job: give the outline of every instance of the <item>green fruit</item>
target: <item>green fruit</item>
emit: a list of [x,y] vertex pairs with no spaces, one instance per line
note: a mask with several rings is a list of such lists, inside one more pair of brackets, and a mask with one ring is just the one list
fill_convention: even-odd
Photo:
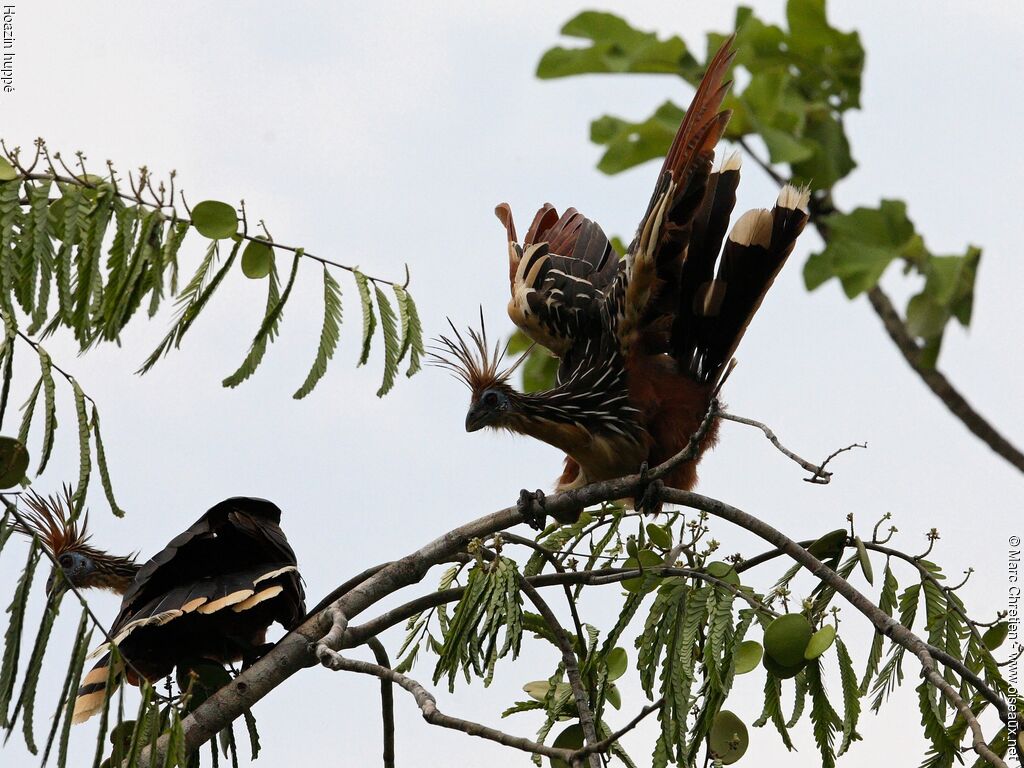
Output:
[[804,652],[804,658],[809,661],[819,658],[834,642],[836,635],[836,630],[834,625],[825,625],[812,635],[812,636]]
[[855,537],[855,543],[858,553],[861,569],[865,577],[869,584],[873,584],[873,568],[865,546],[860,537]]
[[761,660],[763,653],[763,648],[757,641],[743,641],[737,650],[734,659],[734,671],[737,675],[747,673],[755,669]]
[[985,631],[982,638],[985,647],[991,651],[1000,647],[1007,637],[1009,627],[1007,622],[999,622]]
[[[635,557],[631,557],[626,560],[623,567],[627,569],[634,569],[638,568],[645,569],[657,566],[662,564],[662,557],[649,550],[640,550]],[[626,579],[622,583],[624,588],[628,591],[634,593],[648,592],[655,588],[656,584],[653,580],[648,580],[646,574]],[[649,582],[645,586],[645,581]]]
[[4,489],[12,487],[20,483],[25,476],[29,463],[29,453],[21,442],[13,438],[0,436],[0,488]]
[[764,642],[765,654],[782,667],[791,667],[803,663],[805,651],[813,633],[812,626],[803,614],[794,613],[784,615],[777,618],[768,626],[764,633]]
[[228,238],[236,234],[238,221],[235,209],[228,204],[218,201],[207,200],[199,203],[192,209],[192,224],[198,232],[209,239],[223,239]]
[[837,529],[825,534],[812,543],[806,550],[820,560],[835,557],[841,554],[845,545],[847,534],[846,529]]
[[10,181],[18,178],[19,175],[16,169],[4,158],[0,156],[0,181]]
[[261,279],[269,275],[274,259],[273,250],[268,243],[261,241],[250,241],[243,250],[241,262],[241,268],[246,277],[253,279]]
[[729,563],[719,561],[715,561],[707,564],[704,569],[707,574],[716,579],[738,587],[741,583],[733,565]]
[[710,748],[714,756],[718,758],[723,765],[733,764],[745,754],[749,744],[749,739],[746,726],[738,716],[728,710],[722,710],[715,716],[710,733]]
[[672,546],[672,534],[664,528],[653,523],[649,523],[646,527],[646,531],[649,539],[654,545],[662,549],[669,550]]
[[[574,723],[561,732],[551,745],[556,748],[576,750],[582,748],[584,741],[584,735],[580,723]],[[558,758],[550,758],[550,763],[552,768],[570,768],[569,764]]]
[[607,670],[607,681],[613,681],[618,679],[625,673],[628,663],[628,659],[626,651],[620,647],[615,647],[609,652],[606,660]]
[[788,679],[794,677],[802,671],[806,665],[806,661],[802,659],[796,665],[782,665],[772,659],[766,652],[762,658],[762,665],[770,674],[779,679]]

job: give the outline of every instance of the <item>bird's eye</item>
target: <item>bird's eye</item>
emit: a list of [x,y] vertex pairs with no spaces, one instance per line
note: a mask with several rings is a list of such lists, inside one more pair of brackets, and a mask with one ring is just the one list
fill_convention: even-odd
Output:
[[72,568],[74,564],[74,560],[71,554],[64,554],[59,557],[58,562],[60,563],[61,567],[67,569]]
[[488,391],[483,395],[482,400],[483,404],[488,407],[495,407],[498,403],[498,394],[492,391]]

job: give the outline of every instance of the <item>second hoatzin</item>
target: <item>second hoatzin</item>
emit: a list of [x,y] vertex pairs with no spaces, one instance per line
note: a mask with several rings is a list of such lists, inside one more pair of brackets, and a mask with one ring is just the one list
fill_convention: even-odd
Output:
[[98,652],[104,654],[81,681],[73,711],[73,722],[82,722],[101,709],[107,696],[107,679],[139,685],[142,678],[154,682],[169,675],[174,669],[205,660],[223,664],[235,662],[251,663],[267,650],[266,631],[275,621],[292,630],[304,618],[304,593],[294,553],[280,526],[281,509],[267,500],[245,497],[230,498],[218,503],[145,564],[139,565],[133,557],[113,556],[91,546],[85,521],[80,525],[71,518],[72,501],[69,492],[64,498],[28,495],[18,528],[24,534],[37,536],[58,563],[47,582],[47,594],[66,588],[68,582],[78,588],[104,588],[122,595],[121,609],[108,631],[122,658],[118,668],[110,670],[112,654],[105,644]]
[[[728,370],[738,343],[808,220],[809,192],[786,185],[771,210],[751,210],[741,215],[725,238],[736,196],[740,164],[735,152],[713,170],[714,150],[731,116],[720,108],[730,83],[723,81],[733,56],[729,39],[714,56],[666,156],[651,201],[623,261],[619,260],[602,228],[571,207],[560,215],[550,203],[543,206],[520,241],[507,203],[495,209],[507,232],[511,297],[507,312],[526,335],[560,358],[554,389],[527,394],[514,391],[507,381],[518,363],[501,371],[501,352],[489,348],[483,331],[443,339],[439,363],[457,373],[472,390],[466,431],[492,427],[535,437],[567,453],[557,487],[560,491],[637,472],[643,465],[655,466],[683,450],[702,422]],[[717,440],[717,419],[700,442],[695,460],[681,464],[664,479],[668,486],[688,490],[695,485],[698,458]]]

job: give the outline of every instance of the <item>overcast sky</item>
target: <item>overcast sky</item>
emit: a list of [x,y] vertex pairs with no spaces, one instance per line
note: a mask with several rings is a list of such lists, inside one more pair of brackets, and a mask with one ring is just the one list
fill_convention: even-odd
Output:
[[[541,83],[532,76],[537,60],[584,2],[314,3],[310,2],[17,3],[16,93],[0,95],[0,136],[27,147],[39,135],[67,154],[81,148],[97,167],[110,157],[124,171],[144,163],[160,175],[175,167],[189,200],[244,198],[253,218],[265,218],[275,238],[389,278],[407,263],[427,334],[440,332],[446,315],[469,323],[481,303],[493,328],[507,326],[504,235],[491,210],[507,199],[522,222],[544,201],[578,207],[613,233],[631,235],[651,192],[653,164],[610,179],[593,169],[600,152],[587,141],[589,120],[605,112],[642,119],[667,98],[686,103],[692,92],[673,77],[591,77]],[[261,495],[279,503],[313,600],[363,567],[408,553],[453,526],[513,502],[520,488],[548,487],[561,468],[558,452],[537,442],[462,430],[467,393],[439,371],[428,370],[378,401],[379,361],[356,371],[359,311],[352,282],[344,281],[346,323],[337,360],[313,397],[292,401],[313,356],[321,320],[321,276],[312,263],[302,270],[278,340],[255,377],[234,392],[219,385],[241,360],[263,312],[265,286],[232,275],[179,350],[143,379],[132,373],[167,329],[168,315],[130,326],[121,349],[105,346],[78,360],[66,338],[48,345],[100,405],[107,451],[124,522],[111,518],[99,491],[91,497],[96,543],[149,556],[214,503],[230,494]],[[1021,476],[955,422],[906,367],[863,298],[850,304],[833,283],[807,295],[800,267],[818,240],[808,231],[747,334],[725,396],[732,411],[769,422],[788,446],[812,458],[857,440],[871,447],[838,458],[831,486],[812,486],[755,431],[725,424],[721,444],[702,464],[700,490],[765,518],[795,538],[811,538],[855,516],[863,531],[888,511],[902,531],[896,545],[918,552],[933,525],[943,534],[933,557],[956,579],[970,565],[977,570],[963,594],[975,617],[988,621],[1006,601],[1006,538],[1021,533]],[[903,4],[831,3],[836,25],[860,30],[867,55],[862,111],[850,114],[847,126],[859,167],[836,191],[842,209],[901,197],[933,252],[962,253],[969,242],[984,247],[971,331],[950,328],[940,364],[962,391],[1018,445],[1024,444],[1023,366],[1020,341],[1022,121],[1021,9],[1010,2]],[[293,678],[256,708],[265,747],[260,764],[375,765],[380,753],[377,683],[369,679],[312,669]],[[547,677],[557,662],[551,648],[530,646],[517,662],[500,663],[494,684],[437,692],[441,708],[532,737],[539,718],[498,719],[525,682]],[[396,693],[398,765],[528,765],[528,757],[424,724],[410,699]],[[916,765],[924,754],[915,696],[917,669],[909,660],[907,688],[878,717],[867,713],[845,766]],[[732,28],[732,3],[603,1],[639,27],[682,34],[702,55],[705,31]],[[78,475],[70,393],[58,382],[62,406],[55,459],[36,487],[47,492]],[[37,729],[44,729],[59,688],[75,613],[69,604],[60,620],[40,687]],[[760,713],[761,671],[740,678],[728,705],[750,723]],[[618,588],[608,587],[585,600],[583,617],[607,630],[620,602]],[[751,729],[750,764],[775,765],[786,753],[772,729]],[[751,164],[739,189],[739,209],[771,204],[773,188]],[[842,627],[860,670],[870,633],[847,605]],[[725,550],[756,554],[764,546],[722,524],[714,525]],[[654,720],[625,741],[639,765],[648,763]],[[792,766],[819,765],[809,728],[801,727]],[[35,363],[24,353],[18,361],[17,403],[35,381]],[[3,766],[35,765],[16,736],[1,753]],[[638,688],[627,684],[625,709],[609,719],[619,727],[644,703]],[[76,727],[72,748],[91,759],[95,723]],[[0,562],[0,584],[11,585],[21,557],[8,551]],[[781,21],[784,4],[775,0],[750,3],[768,20]],[[916,285],[893,274],[885,281],[901,303]],[[94,604],[101,617],[113,618],[117,600],[101,595]],[[782,570],[768,568],[752,579],[765,589]],[[182,254],[193,269],[201,246],[193,239]],[[433,659],[427,658],[415,675],[428,682]],[[393,652],[402,638],[398,631],[384,638]]]

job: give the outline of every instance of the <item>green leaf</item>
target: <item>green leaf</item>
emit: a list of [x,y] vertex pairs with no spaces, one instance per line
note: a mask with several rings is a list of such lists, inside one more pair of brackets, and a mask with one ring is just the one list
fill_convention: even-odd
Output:
[[849,214],[833,214],[826,217],[824,223],[829,234],[825,250],[812,256],[805,267],[804,276],[808,290],[813,290],[833,275],[839,278],[848,297],[853,298],[875,286],[889,264],[918,245],[913,225],[907,217],[905,203],[894,200],[883,200],[877,209],[859,207]]
[[74,494],[74,498],[76,505],[76,511],[81,508],[84,503],[88,487],[91,470],[90,437],[89,423],[86,409],[85,394],[76,380],[71,379],[73,391],[79,438],[79,475],[77,485]]
[[[47,761],[59,728],[60,735],[57,766],[66,766],[68,742],[75,697],[81,678],[82,669],[91,641],[92,631],[88,629],[89,617],[87,609],[83,607],[83,611],[77,630],[75,643],[71,654],[70,661],[61,696],[52,720],[51,730],[44,751],[42,761],[44,765]],[[61,709],[65,711],[62,719]]]
[[866,547],[858,535],[854,540],[861,569],[865,577],[869,584],[873,584],[873,568]]
[[9,622],[4,637],[3,657],[0,663],[0,727],[8,728],[11,723],[8,719],[8,712],[17,679],[25,612],[33,578],[40,556],[40,551],[34,539],[29,548],[26,564],[17,582],[11,602],[8,606]]
[[648,118],[641,122],[631,122],[608,114],[591,123],[591,141],[607,148],[598,163],[598,169],[604,173],[611,175],[624,171],[650,160],[663,157],[667,151],[684,115],[684,110],[667,100]]
[[856,729],[861,710],[860,700],[861,694],[849,652],[841,638],[837,638],[836,643],[843,692],[844,712],[842,728],[843,738],[837,754],[841,755],[845,753],[853,742],[862,738]]
[[55,382],[52,373],[52,361],[49,355],[41,345],[37,345],[36,350],[38,354],[41,368],[41,382],[43,386],[44,400],[44,434],[40,462],[35,474],[41,475],[47,466],[54,443],[55,432],[57,427]]
[[207,200],[197,204],[191,211],[192,224],[199,233],[208,238],[216,240],[229,238],[236,234],[238,222],[236,212],[233,206],[219,201]]
[[104,447],[101,436],[99,416],[98,411],[94,402],[92,409],[91,425],[96,447],[96,459],[105,496],[113,514],[118,517],[123,517],[125,513],[117,504],[114,496]]
[[13,727],[19,711],[23,711],[22,728],[27,749],[34,755],[38,752],[33,732],[36,691],[43,660],[50,636],[54,621],[59,611],[60,602],[64,593],[60,593],[48,601],[25,673],[25,680],[9,727]]
[[356,282],[362,310],[363,327],[362,348],[357,366],[365,365],[368,360],[372,339],[376,326],[376,318],[370,293],[368,278],[358,270],[354,270],[353,275]]
[[291,271],[284,290],[278,297],[276,279],[276,272],[272,272],[268,287],[268,297],[266,313],[256,334],[246,357],[236,371],[221,382],[224,387],[235,387],[250,377],[258,367],[264,356],[268,344],[275,338],[283,310],[290,296],[297,274],[303,251],[299,248],[294,255]]
[[842,727],[843,722],[831,705],[821,677],[820,663],[816,660],[809,663],[806,668],[807,682],[812,705],[810,714],[815,740],[820,750],[822,768],[835,768],[835,751],[834,740],[836,731]]
[[670,550],[672,546],[672,533],[665,527],[660,526],[654,523],[648,523],[645,529],[651,542],[658,547],[665,550]]
[[378,309],[380,314],[382,333],[384,338],[385,352],[383,380],[381,385],[376,394],[381,398],[390,391],[393,386],[398,367],[400,343],[395,314],[385,293],[375,284],[374,286]]
[[271,245],[267,242],[259,240],[250,240],[243,251],[241,261],[241,268],[246,277],[253,279],[263,279],[269,275],[274,261],[274,253]]
[[421,370],[421,360],[424,354],[423,337],[423,331],[417,309],[411,295],[404,291],[408,313],[409,342],[410,358],[406,376],[411,377]]
[[313,365],[301,387],[292,395],[296,399],[302,399],[310,393],[326,372],[328,363],[333,356],[339,339],[342,316],[341,288],[331,275],[325,264],[323,270],[324,288],[324,317],[319,346]]
[[260,741],[256,721],[250,710],[246,709],[243,714],[250,742],[251,756],[252,760],[256,760],[259,754],[260,748]]
[[589,40],[593,43],[589,47],[569,48],[555,47],[545,52],[537,68],[537,77],[544,79],[589,73],[623,72],[682,73],[693,74],[699,67],[681,39],[675,36],[660,41],[655,34],[634,29],[623,19],[610,13],[584,11],[566,23],[560,32],[566,36]]
[[[584,742],[584,735],[582,727],[579,723],[573,723],[560,732],[553,742],[552,747],[557,748],[575,750],[583,748]],[[568,764],[562,759],[551,757],[550,762],[551,768],[570,768]]]
[[[645,549],[639,551],[636,557],[630,557],[623,564],[623,569],[638,569],[642,571],[663,564],[663,557],[650,550]],[[657,580],[642,572],[639,576],[629,578],[622,581],[623,588],[632,593],[650,592],[657,587]]]

